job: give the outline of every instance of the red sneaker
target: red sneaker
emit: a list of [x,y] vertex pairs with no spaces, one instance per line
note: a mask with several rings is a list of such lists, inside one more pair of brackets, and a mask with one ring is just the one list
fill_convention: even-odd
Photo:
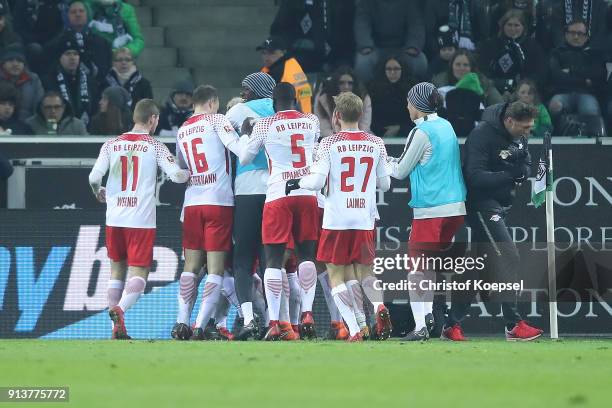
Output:
[[264,337],[265,342],[266,341],[275,341],[280,340],[281,330],[280,331],[279,321],[277,320],[271,320],[269,323],[269,327]]
[[530,341],[535,339],[541,336],[544,330],[530,326],[525,320],[521,320],[509,331],[505,328],[506,340],[509,341]]
[[301,338],[306,339],[316,339],[316,334],[312,312],[304,312],[301,316],[301,330],[300,334]]
[[225,340],[230,341],[234,340],[234,335],[225,327],[220,327],[216,329],[218,330],[217,331],[222,340]]
[[354,335],[355,336],[349,337],[346,341],[349,343],[358,342],[362,342],[363,340],[363,338],[361,332],[359,332]]
[[280,335],[280,340],[286,341],[290,341],[299,340],[299,334],[295,333],[290,323],[285,321],[281,321],[280,323],[279,321]]
[[444,328],[440,337],[441,340],[460,341],[466,341],[468,340],[464,335],[462,328],[459,324],[456,324],[448,328]]
[[376,323],[375,327],[376,335],[379,340],[385,340],[391,337],[392,325],[388,309],[383,305],[379,305],[376,314]]
[[114,324],[113,329],[112,335],[112,339],[120,340],[131,339],[131,338],[127,333],[125,326],[124,317],[124,313],[122,309],[117,305],[109,310],[109,315]]

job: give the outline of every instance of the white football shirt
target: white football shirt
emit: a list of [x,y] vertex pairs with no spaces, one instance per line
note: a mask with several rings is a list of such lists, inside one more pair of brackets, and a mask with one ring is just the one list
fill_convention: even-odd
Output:
[[[278,112],[271,116],[260,119],[255,126],[247,146],[248,156],[251,160],[263,145],[267,156],[270,175],[268,181],[268,186],[266,196],[266,202],[285,197],[285,184],[288,179],[299,179],[310,174],[310,167],[313,162],[313,155],[314,147],[320,135],[319,122],[318,118],[312,114],[291,110]],[[291,196],[300,195],[315,196],[315,192],[303,189],[293,190]]]
[[109,170],[109,174],[106,184],[106,200],[107,204],[106,221],[107,226],[142,228],[156,228],[156,201],[157,169],[158,165],[169,177],[180,171],[174,157],[165,145],[144,133],[126,133],[104,143],[92,171],[103,175]]
[[324,206],[323,228],[331,230],[372,230],[378,214],[376,204],[376,179],[390,176],[390,170],[386,164],[387,156],[385,145],[381,138],[361,131],[343,131],[322,139],[319,146],[315,163],[311,168],[311,172],[328,177],[327,187],[328,191]]

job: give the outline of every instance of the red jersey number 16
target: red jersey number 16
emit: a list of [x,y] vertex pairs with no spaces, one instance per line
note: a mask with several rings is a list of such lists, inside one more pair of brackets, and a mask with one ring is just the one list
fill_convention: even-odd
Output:
[[194,173],[192,162],[195,164],[195,169],[197,173],[205,173],[209,167],[207,162],[206,157],[204,152],[198,152],[198,146],[204,143],[201,138],[194,138],[191,142],[191,150],[187,142],[183,142],[183,147],[186,155],[187,163],[192,174]]

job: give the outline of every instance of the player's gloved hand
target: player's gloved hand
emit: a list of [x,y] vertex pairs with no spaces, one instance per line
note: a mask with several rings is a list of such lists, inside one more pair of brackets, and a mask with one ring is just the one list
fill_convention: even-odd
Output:
[[300,188],[299,183],[299,179],[291,179],[286,182],[285,193],[287,195],[289,195],[291,192],[292,191]]
[[106,201],[106,191],[105,187],[100,187],[100,188],[96,194],[95,192],[95,196],[97,200],[101,203],[105,203]]

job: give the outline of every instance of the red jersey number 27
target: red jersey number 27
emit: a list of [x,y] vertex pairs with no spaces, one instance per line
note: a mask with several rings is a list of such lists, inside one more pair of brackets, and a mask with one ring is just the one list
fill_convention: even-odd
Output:
[[[348,179],[352,179],[355,175],[355,157],[351,156],[346,156],[341,159],[341,164],[347,164],[348,168],[341,172],[341,184],[340,188],[342,192],[350,192],[354,191],[354,184],[352,183],[349,184]],[[365,192],[367,188],[368,183],[372,169],[374,161],[373,157],[366,156],[360,158],[359,163],[362,165],[366,165],[366,169],[364,178],[361,189],[361,192]]]

